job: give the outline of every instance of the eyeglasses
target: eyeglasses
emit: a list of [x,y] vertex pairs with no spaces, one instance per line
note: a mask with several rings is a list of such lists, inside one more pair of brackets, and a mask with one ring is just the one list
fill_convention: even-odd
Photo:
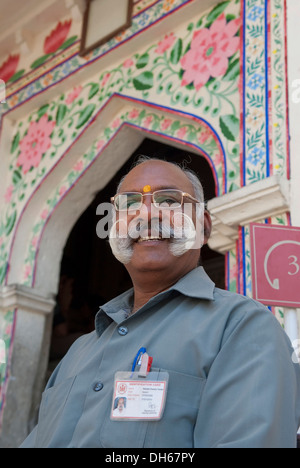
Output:
[[114,206],[117,211],[131,211],[140,210],[143,204],[143,197],[149,195],[152,197],[152,202],[156,208],[163,209],[168,209],[172,210],[178,208],[182,206],[184,197],[188,198],[195,202],[200,203],[197,199],[193,197],[189,194],[176,189],[164,189],[155,191],[151,194],[152,193],[147,193],[143,194],[139,192],[126,192],[117,194],[111,198],[111,202]]

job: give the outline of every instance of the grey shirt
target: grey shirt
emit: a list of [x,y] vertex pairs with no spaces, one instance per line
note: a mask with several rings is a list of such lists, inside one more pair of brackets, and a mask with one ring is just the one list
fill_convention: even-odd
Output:
[[[190,272],[169,289],[152,298],[132,316],[128,315],[133,297],[133,289],[102,306],[97,316],[95,332],[83,336],[75,342],[50,379],[43,395],[37,426],[24,442],[21,447],[76,447],[137,448],[141,447],[160,448],[222,447],[239,448],[291,448],[296,447],[296,435],[300,420],[300,366],[292,361],[293,350],[287,337],[278,322],[267,308],[248,298],[216,288],[200,266]],[[164,413],[161,421],[111,421],[110,416],[113,394],[114,376],[117,371],[130,371],[139,347],[144,347],[153,358],[152,371],[157,372],[168,371],[169,381]]]

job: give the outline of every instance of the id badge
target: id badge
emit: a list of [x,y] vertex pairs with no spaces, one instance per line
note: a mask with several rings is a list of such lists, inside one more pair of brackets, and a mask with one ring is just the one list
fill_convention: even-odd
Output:
[[113,398],[111,412],[111,420],[120,421],[136,420],[157,421],[161,419],[164,411],[169,376],[167,372],[149,372],[146,377],[141,377],[138,372],[118,372],[115,374]]

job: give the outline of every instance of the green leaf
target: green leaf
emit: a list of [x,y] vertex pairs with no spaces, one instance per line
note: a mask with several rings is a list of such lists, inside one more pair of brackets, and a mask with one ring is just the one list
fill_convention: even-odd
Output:
[[36,68],[46,62],[49,58],[53,56],[53,54],[47,54],[39,58],[32,63],[30,67],[32,69]]
[[60,124],[63,120],[68,110],[67,106],[64,104],[60,104],[57,111],[56,116],[56,125],[60,125]]
[[220,117],[220,122],[219,120],[221,130],[223,134],[227,139],[231,141],[235,141],[239,134],[240,127],[240,123],[238,118],[233,115],[225,115]]
[[79,117],[76,127],[76,129],[78,129],[82,126],[89,120],[93,113],[95,109],[96,105],[94,104],[89,104],[86,108],[81,111]]
[[142,73],[137,77],[133,79],[133,84],[136,90],[143,91],[143,90],[147,90],[152,88],[154,83],[153,77],[153,73],[149,71],[146,71]]
[[232,183],[229,188],[229,192],[232,192],[238,189],[239,188],[237,184],[236,183]]
[[13,76],[7,81],[11,83],[16,81],[20,78],[22,77],[26,70],[25,69],[21,69],[23,70],[20,70],[13,75]]
[[224,11],[229,4],[230,4],[230,0],[227,0],[220,3],[214,8],[211,11],[208,15],[207,18],[207,22],[210,23],[214,22]]
[[7,265],[6,262],[0,269],[0,286],[3,282],[6,274]]
[[38,111],[38,120],[40,120],[40,119],[47,111],[49,107],[49,104],[46,104],[42,106]]
[[77,40],[78,36],[72,36],[72,37],[66,40],[59,48],[60,49],[65,49],[75,42]]
[[8,218],[7,219],[6,225],[5,228],[5,233],[7,237],[11,232],[14,226],[16,221],[17,213],[15,210],[12,215]]
[[17,134],[14,136],[13,141],[11,147],[11,151],[9,152],[14,153],[14,151],[18,148],[20,139],[20,135],[18,131]]
[[181,126],[180,121],[174,121],[171,126],[171,132],[173,132],[177,131],[180,127]]
[[170,59],[172,64],[174,64],[174,65],[178,63],[181,57],[182,51],[182,40],[180,37],[176,42],[171,52]]
[[230,64],[226,73],[223,78],[226,81],[231,81],[236,79],[240,74],[240,61],[241,60],[237,59],[230,63]]
[[149,59],[149,55],[148,53],[144,53],[146,54],[141,55],[137,61],[136,64],[136,68],[139,69],[143,68],[148,65]]
[[20,181],[22,179],[22,175],[21,174],[18,170],[14,170],[12,179],[13,185],[17,185]]
[[89,101],[91,99],[98,93],[99,89],[99,85],[96,83],[91,83],[91,86],[88,97]]

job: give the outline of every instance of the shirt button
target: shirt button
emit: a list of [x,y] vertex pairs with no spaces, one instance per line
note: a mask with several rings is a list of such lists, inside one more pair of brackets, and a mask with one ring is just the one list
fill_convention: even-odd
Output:
[[102,382],[98,382],[94,385],[93,389],[96,393],[97,392],[101,391],[103,387],[103,383]]
[[128,331],[127,327],[123,326],[120,326],[118,329],[118,333],[122,336],[123,336],[127,335]]

